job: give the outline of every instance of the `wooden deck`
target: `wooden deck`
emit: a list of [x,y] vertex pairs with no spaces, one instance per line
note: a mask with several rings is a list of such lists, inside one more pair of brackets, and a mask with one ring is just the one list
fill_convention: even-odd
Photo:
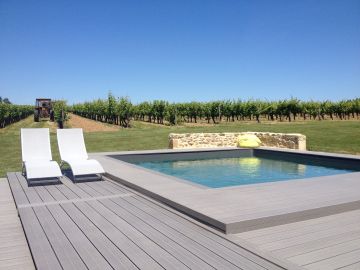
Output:
[[30,270],[35,269],[22,227],[21,225],[9,186],[7,179],[0,179],[0,269],[5,270],[15,269]]
[[20,173],[9,173],[8,177],[11,188],[31,251],[37,269],[219,269],[285,269],[228,240],[212,230],[199,226],[197,222],[127,188],[109,180],[74,184],[67,178],[62,178],[62,184],[32,187],[28,187],[26,181]]
[[356,269],[360,270],[360,210],[356,210],[343,213],[315,219],[278,226],[238,234],[236,235],[244,244],[244,240],[252,244],[259,250],[269,252],[275,257],[286,260],[310,270],[317,269],[327,270],[334,269],[341,269],[345,270]]

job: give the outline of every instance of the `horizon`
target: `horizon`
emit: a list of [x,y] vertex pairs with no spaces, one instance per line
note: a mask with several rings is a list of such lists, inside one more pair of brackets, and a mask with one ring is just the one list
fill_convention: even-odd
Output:
[[135,104],[145,101],[160,100],[179,102],[249,99],[278,100],[297,98],[304,101],[315,100],[328,100],[335,101],[358,98],[360,82],[360,2],[355,0],[335,1],[270,2],[266,1],[191,1],[171,2],[160,0],[149,3],[145,1],[110,1],[105,4],[85,1],[69,2],[28,1],[18,2],[7,0],[0,2],[0,60],[0,96],[16,104],[33,104],[36,98],[44,97],[67,100],[71,104],[106,98],[110,90],[115,97],[126,96]]
[[[175,104],[196,102],[201,103],[224,101],[229,101],[234,102],[238,101],[245,102],[250,101],[273,102],[279,102],[281,101],[295,99],[301,102],[331,102],[335,103],[343,101],[347,101],[356,100],[360,99],[360,95],[356,95],[351,98],[345,98],[336,100],[327,98],[321,99],[301,99],[297,97],[284,98],[280,99],[256,98],[250,98],[246,99],[242,98],[235,98],[211,100],[199,100],[177,101],[171,101],[164,99],[152,99],[135,102],[128,96],[120,96],[112,95],[117,99],[123,98],[127,98],[133,105],[137,105],[143,102],[163,101]],[[71,103],[67,101],[69,100],[63,99],[54,99],[50,97],[36,97],[33,102],[34,104],[36,99],[49,98],[53,101],[65,101],[67,105],[72,106],[72,105],[81,104],[88,102],[92,102],[99,99],[103,100],[107,100],[109,92],[106,96],[101,97],[90,100],[85,100],[77,102]],[[12,104],[17,105],[32,105],[32,103],[18,103],[14,102],[10,99],[7,100]],[[1,97],[2,101],[8,97]]]

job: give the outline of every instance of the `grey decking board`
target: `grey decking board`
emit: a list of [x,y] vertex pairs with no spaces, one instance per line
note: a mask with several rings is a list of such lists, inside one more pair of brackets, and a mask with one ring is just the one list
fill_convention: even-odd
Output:
[[111,237],[112,240],[115,245],[124,245],[123,249],[127,250],[128,256],[132,256],[131,258],[132,262],[142,269],[163,269],[160,265],[144,252],[112,224],[102,217],[88,205],[84,202],[75,204],[77,208],[87,216],[107,237]]
[[249,240],[253,243],[257,245],[263,245],[265,244],[283,240],[287,239],[291,239],[297,237],[303,237],[307,235],[308,233],[311,234],[335,228],[350,225],[356,226],[356,224],[360,224],[360,214],[357,219],[350,221],[344,219],[337,222],[335,227],[333,224],[326,223],[328,224],[319,224],[322,226],[311,227],[305,228],[302,230],[295,230],[292,232],[279,232],[259,237],[248,239]]
[[82,232],[59,205],[49,205],[47,207],[52,214],[56,221],[63,230],[63,231],[66,236],[70,241],[74,247],[81,258],[89,269],[113,269],[109,264]]
[[16,173],[16,177],[17,177],[19,182],[25,193],[30,203],[39,203],[43,202],[42,200],[36,191],[36,190],[30,187],[28,187],[28,184],[26,180],[20,173]]
[[[239,258],[231,256],[232,251],[216,247],[212,247],[211,243],[199,241],[193,231],[189,230],[186,231],[180,230],[169,225],[167,221],[163,219],[159,219],[146,212],[141,209],[136,207],[127,201],[127,198],[125,198],[112,200],[116,203],[126,209],[132,210],[130,211],[135,214],[144,221],[149,221],[157,223],[157,228],[163,232],[167,232],[171,235],[177,239],[178,243],[183,243],[184,246],[192,247],[200,254],[204,255],[208,257],[209,262],[215,259],[217,264],[220,261],[222,266],[227,264],[230,268],[231,264],[240,268],[242,266],[253,267],[253,264],[247,260],[243,260],[239,263]],[[263,268],[259,265],[257,265],[258,268]]]
[[34,188],[36,191],[38,195],[39,195],[43,202],[52,202],[56,200],[54,198],[44,186],[34,186]]
[[50,244],[33,210],[34,209],[22,209],[18,209],[24,229],[26,233],[27,240],[28,240],[33,258],[37,269],[41,270],[42,269],[62,269],[61,265]]
[[75,205],[71,204],[66,204],[61,206],[87,237],[97,248],[98,250],[115,269],[138,269],[106,236],[91,222],[89,220]]
[[90,183],[83,183],[88,185],[87,186],[95,190],[100,193],[104,196],[109,195],[120,194],[118,193],[121,193],[116,190],[110,190],[110,189],[105,187],[107,181],[105,180],[101,180],[103,181],[94,181]]
[[128,193],[128,190],[125,189],[120,187],[119,185],[113,183],[108,179],[104,177],[105,181],[94,181],[92,184],[92,186],[101,188],[103,191],[108,192],[111,194],[123,194]]
[[7,175],[8,179],[11,189],[13,195],[16,201],[16,205],[21,204],[25,204],[29,203],[29,201],[23,189],[20,184],[16,175],[16,173],[8,173]]
[[[313,208],[309,210],[320,208],[339,205],[342,204],[342,199],[337,198],[335,199],[326,199],[333,197],[333,195],[337,194],[335,191],[334,193],[326,194],[326,196],[316,198],[312,200],[308,199],[308,202],[304,203],[305,197],[298,197],[299,201],[288,206],[287,205],[287,200],[277,201],[276,200],[276,204],[270,204],[273,203],[269,201],[269,206],[263,207],[263,209],[255,213],[255,209],[261,206],[254,206],[245,209],[241,209],[242,214],[233,216],[228,218],[229,217],[224,217],[224,220],[228,220],[231,221],[240,218],[244,220],[248,220],[252,218],[257,218],[262,215],[265,215],[271,213],[274,215],[278,215],[286,213],[291,213],[291,210],[297,211],[301,212],[304,204],[310,204],[311,202]],[[351,197],[351,202],[345,202],[343,203],[359,202],[359,198],[357,194]],[[358,203],[355,209],[358,209],[360,203]],[[313,195],[316,196],[316,194]]]
[[101,192],[97,191],[94,189],[88,186],[87,183],[77,183],[76,186],[80,189],[87,193],[88,194],[92,197],[95,197],[102,196]]
[[58,259],[62,267],[66,269],[87,269],[87,268],[68,239],[65,235],[62,230],[58,225],[53,217],[49,211],[46,207],[35,207],[34,211],[44,231],[47,236]]
[[360,235],[360,229],[356,231],[353,231],[347,232],[334,236],[333,235],[326,237],[310,241],[300,244],[273,251],[274,254],[281,257],[288,258],[299,255],[319,249],[325,248],[332,245],[336,244],[340,244],[351,240],[354,239],[354,234]]
[[119,192],[125,193],[129,192],[129,189],[124,186],[121,186],[117,183],[116,183],[112,180],[108,178],[107,177],[105,182],[107,187],[114,190],[118,190],[116,191]]
[[[44,186],[44,187],[51,195],[56,201],[64,200],[69,199],[69,198],[64,195],[58,188],[58,187],[54,185],[50,185],[48,186]],[[61,186],[66,188],[67,189],[64,185],[61,185]],[[76,198],[78,198],[77,195]]]
[[152,241],[141,232],[136,229],[133,225],[129,223],[121,217],[117,215],[99,202],[90,201],[92,202],[87,202],[91,207],[101,215],[108,221],[113,224],[115,228],[121,228],[121,232],[127,237],[136,245],[163,267],[166,268],[174,267],[176,269],[189,269],[183,263],[171,254],[164,249],[157,243]]
[[310,264],[303,266],[307,269],[311,269],[309,270],[316,269],[335,269],[341,267],[345,265],[348,265],[360,262],[360,248],[351,252],[339,255],[338,256],[319,261],[315,263]]
[[[28,249],[23,248],[19,248],[19,246],[13,246],[9,247],[6,247],[0,248],[0,262],[4,260],[15,259],[25,257],[30,255]],[[1,270],[1,266],[0,268]]]
[[[0,269],[16,269],[31,270],[35,268],[20,221],[15,204],[14,203],[12,192],[7,179],[0,179]],[[22,189],[20,193],[23,193]]]
[[344,270],[359,270],[360,268],[360,262],[356,262],[358,263],[351,264],[346,266],[344,266],[340,268],[337,269],[341,270],[339,269]]
[[356,210],[325,217],[283,225],[252,232],[236,234],[238,238],[243,236],[248,241],[257,246],[258,249],[267,251],[281,259],[285,259],[297,265],[301,265],[306,268],[311,269],[331,269],[340,268],[357,262],[360,258],[357,250],[360,249],[360,229],[359,225],[360,219],[360,210]]
[[[65,184],[66,182],[64,178],[65,177],[62,177],[62,181],[63,185],[57,185],[52,187],[56,188],[58,191],[60,192],[58,192],[54,190],[53,193],[54,198],[55,196],[59,197],[63,197],[63,199],[73,199],[82,198],[72,190]],[[47,187],[50,188],[51,188],[51,186]],[[58,198],[57,200],[59,200]]]
[[322,228],[323,224],[331,224],[335,221],[336,223],[345,219],[342,217],[346,217],[350,214],[352,217],[353,215],[357,217],[358,213],[360,213],[360,210],[354,210],[356,211],[347,212],[335,215],[332,215],[320,218],[314,219],[293,223],[272,227],[241,233],[237,234],[243,239],[250,240],[254,238],[261,238],[261,237],[274,234],[279,233],[283,234],[284,232],[291,231],[291,232],[310,228],[318,226]]
[[337,228],[326,230],[320,232],[316,232],[312,234],[308,234],[303,237],[301,237],[301,236],[288,239],[286,239],[275,242],[262,245],[259,245],[261,248],[269,250],[274,250],[287,248],[296,245],[304,243],[308,242],[306,241],[321,239],[328,236],[331,236],[343,233],[356,231],[360,228],[357,227],[352,224],[349,225]]
[[[342,254],[349,253],[355,250],[360,249],[360,237],[359,239],[355,239],[351,241],[346,242],[321,249],[303,254],[297,256],[291,257],[288,259],[295,263],[301,265],[309,264],[313,263],[317,261],[324,260]],[[360,255],[359,257],[359,262],[360,260]]]
[[219,244],[224,247],[232,250],[237,253],[241,256],[245,257],[250,260],[258,263],[267,268],[272,269],[278,269],[279,267],[274,265],[274,263],[269,262],[265,259],[260,259],[259,256],[255,255],[251,252],[225,239],[206,229],[200,227],[192,222],[190,222],[182,217],[164,208],[164,205],[159,205],[144,198],[140,196],[135,196],[134,199],[137,199],[148,207],[155,209],[152,211],[154,214],[159,212],[168,216],[172,219],[178,221],[181,226],[188,227],[195,231],[199,234],[211,239]]
[[27,257],[18,258],[14,259],[2,260],[0,262],[0,269],[13,270],[20,270],[18,269],[25,270],[31,270],[35,269],[34,266],[33,261],[31,256],[27,256]]
[[215,269],[208,264],[199,257],[190,252],[189,250],[182,246],[162,232],[155,229],[156,225],[155,224],[151,226],[148,224],[143,222],[142,220],[123,209],[117,205],[113,201],[107,200],[102,200],[101,203],[109,209],[121,217],[128,222],[147,237],[153,241],[157,243],[168,251],[181,261],[191,269]]
[[76,185],[71,182],[72,181],[65,177],[62,178],[62,183],[68,188],[75,194],[80,198],[89,198],[92,196],[90,195],[81,189]]
[[[269,269],[299,269],[296,265],[283,260],[279,260],[275,257],[270,255],[269,253],[263,252],[255,248],[247,242],[245,243],[242,241],[238,241],[239,239],[230,235],[224,235],[216,230],[201,223],[177,211],[162,203],[155,201],[151,198],[138,194],[138,196],[133,197],[139,200],[158,211],[162,212],[174,219],[179,221],[185,225],[190,226],[194,229],[196,229],[198,233],[210,238],[218,242],[222,245],[232,249],[236,252],[246,257],[247,258],[256,262],[260,260],[262,265]],[[124,188],[128,189],[128,187],[124,187]],[[137,193],[136,191],[133,192]]]
[[144,210],[163,221],[167,220],[169,223],[167,225],[183,233],[186,233],[185,229],[189,230],[192,234],[194,239],[198,239],[199,243],[210,246],[218,246],[222,250],[228,250],[229,255],[240,259],[242,256],[241,264],[246,264],[250,267],[255,265],[271,269],[278,269],[278,266],[274,266],[274,263],[269,263],[263,259],[259,260],[259,256],[255,256],[250,252],[238,247],[238,246],[204,229],[202,229],[198,226],[190,222],[184,222],[184,219],[174,215],[171,211],[163,211],[164,209],[155,204],[146,205],[146,199],[136,196],[131,199],[133,202],[138,199],[139,203],[138,207]]

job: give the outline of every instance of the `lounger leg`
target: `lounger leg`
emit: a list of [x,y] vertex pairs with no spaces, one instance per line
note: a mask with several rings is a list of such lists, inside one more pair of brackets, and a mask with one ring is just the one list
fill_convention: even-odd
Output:
[[23,162],[22,165],[22,175],[25,176],[26,176],[26,170]]

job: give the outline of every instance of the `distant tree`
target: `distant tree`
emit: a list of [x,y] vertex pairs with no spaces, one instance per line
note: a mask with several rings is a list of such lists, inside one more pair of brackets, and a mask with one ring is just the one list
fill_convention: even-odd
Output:
[[0,103],[2,103],[2,97],[0,95]]
[[1,101],[4,103],[8,104],[12,104],[8,98],[5,98]]

